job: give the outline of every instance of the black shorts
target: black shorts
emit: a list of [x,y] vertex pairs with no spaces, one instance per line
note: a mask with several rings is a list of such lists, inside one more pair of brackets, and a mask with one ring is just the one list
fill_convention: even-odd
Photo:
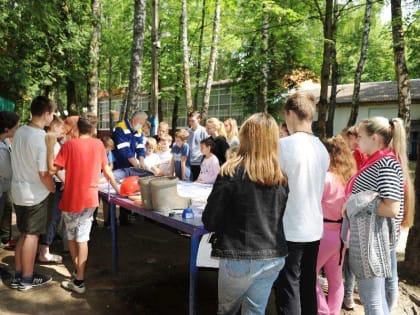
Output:
[[26,206],[14,205],[16,214],[17,227],[20,233],[38,235],[46,233],[48,219],[48,215],[49,203],[53,202],[53,194],[49,194],[45,199],[38,204],[31,206]]

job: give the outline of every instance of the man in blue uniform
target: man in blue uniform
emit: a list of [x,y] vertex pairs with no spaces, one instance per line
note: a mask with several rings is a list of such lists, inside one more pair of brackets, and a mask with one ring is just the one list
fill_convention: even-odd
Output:
[[[114,129],[113,138],[115,145],[114,155],[115,155],[114,169],[119,169],[132,167],[140,171],[144,169],[145,143],[141,128],[147,119],[147,114],[142,111],[135,111],[130,119],[125,119],[117,123]],[[120,225],[128,225],[129,223],[128,217],[129,211],[123,208],[120,208],[120,215],[119,217]]]

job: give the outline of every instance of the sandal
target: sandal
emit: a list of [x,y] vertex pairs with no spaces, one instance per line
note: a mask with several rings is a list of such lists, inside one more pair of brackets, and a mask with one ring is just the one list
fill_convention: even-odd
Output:
[[49,254],[49,259],[45,260],[39,258],[41,257],[38,255],[38,262],[42,264],[61,264],[62,262],[62,256],[54,254]]

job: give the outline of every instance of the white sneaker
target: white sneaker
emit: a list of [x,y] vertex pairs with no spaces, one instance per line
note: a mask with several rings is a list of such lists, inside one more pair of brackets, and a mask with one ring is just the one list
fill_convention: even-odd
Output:
[[355,306],[355,301],[354,303],[353,295],[349,295],[351,296],[345,296],[343,300],[343,305],[345,309],[349,310],[353,310]]
[[85,285],[83,284],[79,286],[75,285],[73,281],[71,280],[68,280],[61,282],[61,287],[62,287],[67,290],[72,291],[79,294],[83,294],[85,293],[86,289]]

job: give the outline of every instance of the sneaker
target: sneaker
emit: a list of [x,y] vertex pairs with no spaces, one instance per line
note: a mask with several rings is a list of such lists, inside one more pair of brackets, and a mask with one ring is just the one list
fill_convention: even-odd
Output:
[[12,250],[14,249],[16,245],[16,241],[11,239],[12,240],[6,240],[6,241],[1,243],[0,247],[5,249],[8,250]]
[[75,285],[73,281],[71,280],[66,280],[61,283],[61,287],[62,287],[67,290],[72,291],[79,294],[84,294],[86,290],[86,288],[84,284],[82,284],[79,286]]
[[354,303],[353,295],[349,295],[351,296],[345,296],[343,300],[343,305],[345,309],[349,310],[353,310],[355,306],[355,301]]
[[18,277],[14,276],[10,282],[9,286],[13,289],[17,289],[21,281],[21,277]]
[[26,291],[35,288],[43,286],[50,282],[51,282],[52,278],[53,277],[49,276],[38,274],[34,274],[32,281],[33,282],[28,283],[20,281],[18,288],[19,291]]

